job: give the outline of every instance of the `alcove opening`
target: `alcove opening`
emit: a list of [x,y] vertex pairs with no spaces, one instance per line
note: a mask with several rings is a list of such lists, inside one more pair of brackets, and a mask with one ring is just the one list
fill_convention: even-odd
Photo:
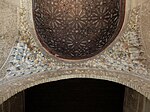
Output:
[[25,90],[25,112],[123,112],[123,108],[124,96],[125,87],[122,85],[112,82],[103,80],[89,79],[66,79],[68,80],[64,80],[53,82],[42,84]]
[[60,59],[72,61],[91,58],[92,57],[97,55],[100,53],[112,43],[118,35],[122,28],[124,21],[126,0],[32,0],[32,11],[33,15],[34,27],[36,32],[37,38],[46,51],[54,56]]

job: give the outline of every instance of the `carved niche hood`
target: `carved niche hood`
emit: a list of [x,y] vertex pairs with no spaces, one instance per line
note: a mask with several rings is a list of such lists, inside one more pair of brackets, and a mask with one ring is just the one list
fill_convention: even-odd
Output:
[[93,56],[94,56],[102,51],[115,39],[119,32],[123,24],[124,17],[125,13],[125,0],[33,0],[33,17],[35,28],[37,35],[37,36],[41,43],[44,48],[52,54],[60,58],[74,60],[89,58]]

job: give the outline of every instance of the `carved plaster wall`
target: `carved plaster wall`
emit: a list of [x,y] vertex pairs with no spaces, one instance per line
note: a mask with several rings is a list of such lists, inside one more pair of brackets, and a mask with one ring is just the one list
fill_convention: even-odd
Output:
[[149,112],[150,108],[149,104],[150,102],[149,100],[142,95],[137,92],[134,90],[130,88],[126,88],[125,92],[124,105],[124,112]]
[[32,0],[16,0],[12,2],[9,0],[2,0],[0,3],[0,12],[2,16],[0,18],[0,35],[1,39],[0,44],[0,53],[1,51],[0,60],[0,103],[6,100],[15,94],[25,89],[42,83],[64,79],[69,78],[91,78],[107,80],[116,82],[127,86],[134,89],[142,94],[146,97],[150,99],[150,81],[149,64],[150,60],[149,57],[150,53],[148,48],[150,43],[149,42],[150,20],[148,19],[150,14],[150,0],[137,1],[139,0],[126,0],[126,11],[125,20],[122,28],[119,34],[113,43],[101,53],[91,58],[82,60],[75,61],[71,61],[63,60],[59,59],[54,56],[47,53],[38,40],[36,34],[33,22],[32,7]]

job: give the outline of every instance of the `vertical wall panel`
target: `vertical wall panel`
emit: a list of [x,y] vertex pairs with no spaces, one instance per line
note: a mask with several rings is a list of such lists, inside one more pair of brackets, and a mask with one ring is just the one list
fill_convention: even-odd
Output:
[[150,101],[144,97],[144,96],[132,89],[128,88],[126,88],[125,92],[124,107],[124,112],[150,112]]
[[0,107],[0,112],[24,112],[24,99],[25,101],[24,96],[24,92],[20,92],[22,93],[19,93],[9,99],[3,103]]

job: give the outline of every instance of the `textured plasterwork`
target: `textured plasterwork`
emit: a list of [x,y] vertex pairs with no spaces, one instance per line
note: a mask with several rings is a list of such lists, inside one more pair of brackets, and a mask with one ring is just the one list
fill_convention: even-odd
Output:
[[122,112],[148,112],[144,109],[148,108],[146,106],[146,103],[147,99],[137,92],[130,88],[126,88],[125,90],[124,105],[124,111]]
[[132,88],[139,92],[145,96],[150,99],[150,82],[147,80],[140,78],[139,77],[123,73],[115,72],[111,72],[102,70],[98,70],[88,69],[90,70],[82,69],[74,70],[69,69],[71,70],[64,70],[54,71],[42,73],[33,74],[25,75],[21,77],[15,78],[12,80],[11,81],[7,79],[2,83],[1,82],[0,91],[0,98],[3,98],[1,99],[0,100],[0,104],[4,101],[5,101],[9,98],[15,94],[16,94],[21,91],[36,85],[48,82],[56,81],[65,79],[76,78],[89,78],[98,79],[107,80],[119,83],[127,86],[128,87]]
[[[4,64],[6,61],[8,57],[12,47],[14,44],[15,39],[16,41],[18,31],[17,28],[17,4],[12,3],[8,2],[11,0],[3,0],[1,1],[0,2],[0,70],[2,69]],[[3,76],[1,73],[0,78]]]
[[91,59],[83,61],[71,62],[65,61],[61,61],[57,59],[54,57],[45,56],[38,47],[33,36],[32,35],[29,29],[29,24],[27,20],[26,21],[27,11],[23,6],[20,13],[20,28],[19,26],[20,32],[20,39],[16,44],[16,45],[13,50],[9,61],[9,66],[7,70],[7,77],[24,75],[41,72],[46,71],[54,71],[64,69],[71,69],[75,68],[76,69],[80,68],[89,69],[99,69],[113,71],[127,72],[130,73],[140,76],[149,77],[145,63],[146,59],[144,56],[144,49],[142,49],[142,45],[140,35],[140,16],[139,18],[140,11],[140,7],[138,7],[132,10],[130,16],[127,26],[127,27],[124,33],[120,38],[112,47],[105,51],[104,52],[93,59]]
[[149,51],[150,45],[150,1],[143,3],[141,10],[141,35],[143,40],[145,44],[144,43],[146,52],[148,58],[148,62],[149,68],[150,70],[150,49]]
[[129,19],[127,23],[126,27],[124,31],[120,36],[119,34],[118,40],[102,53],[94,57],[87,60],[79,61],[76,62],[61,60],[47,54],[39,45],[35,35],[33,35],[32,26],[30,22],[31,17],[29,15],[30,10],[27,4],[31,7],[31,2],[27,1],[21,0],[21,2],[18,15],[19,39],[16,41],[11,53],[9,59],[5,65],[1,72],[6,76],[1,79],[0,86],[0,99],[1,103],[13,95],[20,91],[30,87],[41,83],[48,82],[56,80],[71,78],[94,78],[108,80],[120,83],[132,88],[136,90],[144,95],[150,99],[150,76],[147,69],[147,60],[145,50],[143,44],[144,44],[141,37],[141,29],[140,25],[141,17],[141,11],[142,7],[140,5],[131,10],[129,14]]

